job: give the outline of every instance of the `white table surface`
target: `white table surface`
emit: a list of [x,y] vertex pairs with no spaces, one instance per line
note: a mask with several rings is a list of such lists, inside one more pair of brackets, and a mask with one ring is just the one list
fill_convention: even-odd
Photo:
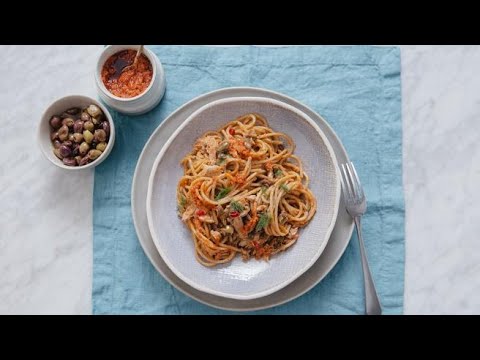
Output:
[[[0,195],[0,314],[91,314],[92,250],[92,211],[93,171],[68,173],[50,164],[38,150],[35,136],[40,114],[55,98],[74,93],[96,96],[92,69],[101,46],[0,46]],[[406,215],[405,314],[480,314],[480,46],[402,46],[403,175]]]

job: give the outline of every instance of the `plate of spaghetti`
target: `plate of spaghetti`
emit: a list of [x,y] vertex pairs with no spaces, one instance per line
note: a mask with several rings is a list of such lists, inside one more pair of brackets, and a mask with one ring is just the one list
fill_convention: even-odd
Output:
[[276,100],[255,97],[251,98],[230,98],[216,101],[206,105],[195,112],[175,131],[159,153],[151,171],[147,199],[147,214],[150,231],[156,247],[165,262],[178,277],[196,289],[219,296],[242,300],[253,299],[271,294],[292,282],[312,266],[325,248],[336,219],[340,197],[340,181],[334,153],[327,139],[318,127],[307,115],[295,108]]

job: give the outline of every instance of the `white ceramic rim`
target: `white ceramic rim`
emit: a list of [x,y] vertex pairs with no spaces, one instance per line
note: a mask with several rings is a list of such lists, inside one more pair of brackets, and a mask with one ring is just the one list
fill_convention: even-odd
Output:
[[[115,141],[115,128],[112,116],[105,106],[99,101],[84,95],[68,95],[54,100],[43,113],[39,124],[37,128],[37,139],[39,147],[44,155],[50,162],[59,167],[68,170],[79,171],[94,167],[98,165],[106,159],[110,153]],[[59,159],[55,157],[55,159],[59,161],[54,161],[46,152],[46,150],[42,144],[43,140],[43,136],[41,128],[43,121],[49,121],[49,118],[55,114],[49,114],[51,108],[58,102],[70,99],[71,98],[82,98],[99,107],[107,118],[110,126],[110,134],[107,146],[102,154],[97,159],[83,166],[67,166]],[[53,152],[53,145],[50,139],[51,149]]]
[[[309,269],[319,258],[326,246],[329,240],[337,219],[341,192],[340,173],[338,167],[335,153],[330,143],[319,127],[311,118],[301,111],[292,106],[277,100],[261,97],[233,97],[214,101],[201,107],[191,114],[177,129],[169,138],[162,148],[156,158],[150,174],[148,185],[147,199],[146,203],[148,224],[155,245],[161,257],[176,276],[192,287],[203,292],[222,297],[239,300],[251,300],[269,295],[281,289],[294,281]],[[187,124],[200,113],[213,106],[220,104],[228,103],[236,101],[247,101],[266,102],[286,109],[296,114],[307,121],[315,130],[324,143],[333,162],[336,177],[335,181],[336,185],[336,189],[333,215],[326,232],[324,240],[316,253],[308,263],[299,271],[291,277],[283,282],[266,290],[250,295],[245,295],[229,294],[214,290],[208,288],[191,280],[178,271],[165,255],[162,249],[161,242],[152,224],[153,218],[151,206],[152,200],[152,191],[155,174],[159,163],[167,150],[173,141]]]
[[[108,91],[103,82],[101,78],[101,71],[105,62],[108,58],[104,60],[102,64],[99,64],[103,54],[109,49],[114,46],[119,46],[117,45],[108,45],[103,49],[99,55],[97,60],[97,64],[95,72],[95,79],[98,86],[105,95],[112,99],[127,103],[139,99],[149,92],[152,87],[156,77],[157,71],[157,67],[155,57],[156,56],[151,50],[144,46],[142,53],[146,55],[150,62],[152,66],[153,71],[152,78],[148,87],[140,94],[134,97],[130,98],[122,98],[115,95]],[[125,50],[136,50],[129,45],[125,45],[124,44],[125,48],[120,49],[112,55]]]

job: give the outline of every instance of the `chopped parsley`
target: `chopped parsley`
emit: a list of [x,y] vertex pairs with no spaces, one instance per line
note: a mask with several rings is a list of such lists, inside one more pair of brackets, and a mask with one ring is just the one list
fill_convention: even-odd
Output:
[[226,151],[227,149],[228,151],[229,143],[226,141],[222,143],[217,150],[217,154],[225,153]]
[[224,151],[228,149],[225,149],[219,152],[217,150],[217,156],[218,158],[216,162],[216,165],[220,165],[224,163],[230,155]]
[[187,200],[186,200],[185,196],[181,195],[180,198],[179,207],[179,211],[183,212],[184,211]]
[[279,186],[281,187],[280,188],[286,192],[290,192],[288,191],[290,190],[287,185],[283,184]]
[[266,186],[262,186],[261,189],[262,194],[265,194],[268,188]]
[[235,201],[231,201],[230,204],[231,208],[236,211],[238,212],[242,212],[244,209],[244,208],[239,202]]
[[232,188],[229,187],[221,189],[219,193],[216,195],[215,200],[219,200],[225,197],[231,190],[231,189]]
[[270,217],[268,214],[264,213],[262,213],[259,218],[259,220],[255,228],[256,232],[258,232],[265,228],[269,223],[270,221]]
[[282,176],[283,174],[282,170],[278,169],[277,168],[274,172],[275,177],[277,177],[277,178]]

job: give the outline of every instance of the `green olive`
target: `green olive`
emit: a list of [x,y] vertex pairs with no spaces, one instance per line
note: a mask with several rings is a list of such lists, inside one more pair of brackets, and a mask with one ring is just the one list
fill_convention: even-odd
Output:
[[81,156],[76,156],[75,159],[77,163],[77,165],[80,165],[82,158]]
[[93,135],[89,130],[85,130],[83,133],[84,140],[89,144],[93,141],[94,136]]
[[60,159],[62,160],[63,158],[60,153],[60,150],[57,148],[56,147],[53,151],[56,156]]
[[80,161],[79,165],[82,166],[88,164],[90,161],[89,157],[87,155],[83,157]]
[[104,152],[107,146],[107,143],[105,142],[101,142],[97,144],[96,149],[103,152],[103,150]]
[[91,117],[90,116],[87,112],[82,112],[81,116],[81,120],[84,121],[90,121]]
[[81,143],[82,142],[84,138],[83,134],[79,133],[75,133],[74,135],[73,133],[73,141],[77,143]]
[[64,141],[68,139],[69,135],[69,131],[68,126],[64,125],[58,130],[58,136],[61,141]]
[[99,107],[93,104],[89,106],[88,105],[87,112],[90,116],[95,117],[100,114],[102,113]]
[[86,121],[85,123],[84,121],[83,127],[84,129],[92,132],[93,131],[94,131],[95,126],[92,121]]
[[88,151],[88,155],[89,159],[94,160],[98,158],[102,153],[101,151],[95,149]]
[[75,120],[71,118],[64,118],[62,121],[62,125],[66,125],[68,127],[72,127],[74,124]]
[[80,145],[79,149],[79,153],[82,155],[86,155],[90,148],[89,144],[85,142],[82,142]]
[[105,142],[107,137],[106,132],[102,129],[97,129],[94,134],[95,140],[98,142]]

